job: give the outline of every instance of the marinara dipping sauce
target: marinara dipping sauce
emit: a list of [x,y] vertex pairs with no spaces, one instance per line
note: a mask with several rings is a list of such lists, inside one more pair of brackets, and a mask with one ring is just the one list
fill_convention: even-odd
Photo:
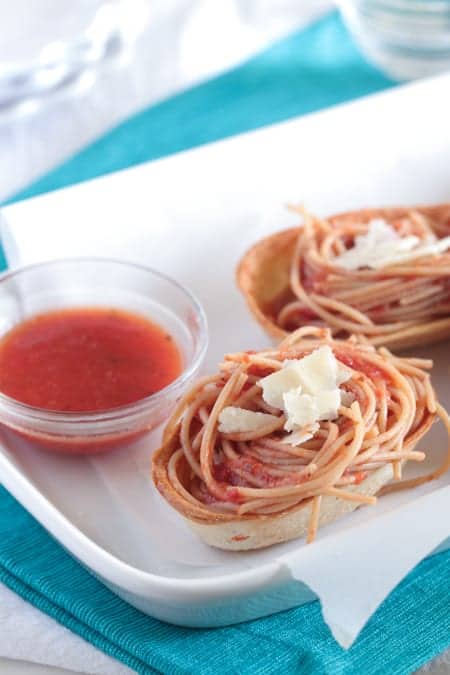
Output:
[[[21,403],[34,408],[57,413],[75,414],[107,412],[137,403],[162,390],[181,374],[183,367],[181,354],[172,336],[161,327],[142,316],[124,310],[98,307],[80,307],[51,311],[31,317],[18,324],[0,339],[0,392]],[[89,454],[123,446],[149,430],[146,425],[123,422],[114,433],[72,435],[66,438],[61,435],[15,431],[43,449],[69,453]]]

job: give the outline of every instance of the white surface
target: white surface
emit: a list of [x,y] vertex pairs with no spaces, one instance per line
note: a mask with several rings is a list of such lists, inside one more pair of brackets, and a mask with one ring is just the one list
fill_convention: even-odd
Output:
[[[16,660],[26,660],[30,658],[31,648],[34,663],[49,664],[49,656],[53,665],[61,668],[69,666],[72,671],[81,671],[85,669],[93,675],[126,675],[131,673],[130,669],[95,648],[86,649],[87,644],[84,640],[69,631],[48,616],[41,613],[7,588],[2,587],[0,609],[0,623],[1,627],[0,642],[0,652],[3,657]],[[20,667],[16,664],[10,664],[11,672],[21,672],[13,669]],[[0,670],[3,675],[3,665]]]
[[3,658],[0,657],[0,671],[2,675],[72,675],[76,675],[76,671],[64,669],[56,667],[34,663],[27,661]]
[[[115,254],[147,262],[189,284],[205,305],[210,321],[212,343],[207,364],[212,369],[225,350],[263,347],[267,342],[249,316],[234,286],[233,271],[240,254],[257,238],[292,222],[292,216],[283,210],[282,204],[300,199],[320,214],[365,205],[448,201],[450,197],[450,129],[447,124],[450,102],[442,100],[441,91],[450,84],[449,77],[398,90],[137,168],[4,209],[7,251],[14,265],[55,256],[94,253]],[[112,553],[143,570],[138,574],[89,544],[26,485],[3,454],[3,472],[9,472],[7,485],[51,526],[65,544],[105,576],[144,595],[155,592],[153,574],[162,566],[168,574],[182,574],[184,563],[195,565],[195,580],[171,585],[170,577],[164,581],[164,592],[175,598],[181,592],[207,598],[211,582],[216,593],[234,591],[242,584],[262,585],[279,569],[306,580],[321,597],[324,613],[336,636],[348,645],[398,579],[450,532],[447,519],[429,518],[429,512],[442,513],[450,506],[448,479],[418,489],[385,498],[374,508],[364,509],[321,531],[317,542],[308,548],[298,541],[238,558],[202,547],[143,479],[146,455],[134,457],[138,470],[124,474],[125,464],[118,455],[71,465],[71,484],[95,485],[96,510],[90,509],[89,521],[71,507],[66,460],[31,453],[18,455],[21,470],[83,531]],[[447,346],[442,345],[420,351],[436,357],[434,381],[444,404],[450,407]],[[434,447],[429,466],[445,452],[445,434],[435,426],[423,447]],[[126,525],[108,534],[101,504],[106,498]],[[153,559],[138,543],[150,540],[158,543],[158,554]],[[251,571],[222,577],[204,578],[219,572],[251,566]],[[337,573],[333,561],[339,557],[339,584],[327,584]],[[410,542],[411,521],[419,535]],[[367,584],[367,575],[360,570],[371,569],[371,584]],[[326,163],[316,148],[326,148]],[[96,213],[102,213],[102,219],[91,226]],[[161,517],[152,522],[150,515],[157,511]],[[233,330],[229,331],[229,316],[234,317]],[[299,150],[306,161],[298,164]],[[373,551],[372,541],[383,542]],[[174,539],[167,538],[168,527]]]

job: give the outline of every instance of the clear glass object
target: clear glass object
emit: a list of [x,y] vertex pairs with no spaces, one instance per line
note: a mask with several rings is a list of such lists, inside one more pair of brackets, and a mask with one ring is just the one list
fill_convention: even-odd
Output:
[[146,267],[115,260],[96,258],[76,258],[33,265],[0,275],[0,337],[21,321],[42,312],[71,307],[108,307],[127,310],[145,316],[166,329],[173,337],[182,354],[183,370],[180,376],[162,390],[135,403],[104,411],[76,413],[54,412],[26,405],[0,392],[0,424],[15,432],[40,449],[68,454],[92,454],[126,446],[159,426],[170,413],[176,402],[196,376],[206,351],[208,339],[206,319],[201,305],[184,287],[169,278]]
[[38,99],[49,93],[77,80],[81,74],[120,53],[125,45],[135,37],[137,25],[143,23],[142,11],[146,9],[143,0],[0,0],[0,110],[31,98]]
[[348,26],[367,58],[393,78],[399,80],[406,80],[433,75],[450,69],[450,0],[338,0],[341,11]]

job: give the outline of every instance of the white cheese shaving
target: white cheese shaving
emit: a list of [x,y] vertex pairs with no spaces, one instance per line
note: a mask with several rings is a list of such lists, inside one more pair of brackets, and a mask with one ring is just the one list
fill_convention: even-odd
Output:
[[345,367],[340,365],[329,346],[322,346],[304,358],[297,360],[288,360],[284,362],[285,370],[291,369],[296,373],[298,380],[298,386],[301,386],[304,393],[313,394],[317,394],[324,390],[332,389],[341,384],[350,378],[351,374]]
[[316,403],[316,399],[310,395],[301,393],[301,386],[296,389],[293,389],[283,394],[284,408],[287,415],[287,419],[284,428],[288,431],[292,431],[313,423],[318,420],[318,409]]
[[281,439],[281,442],[293,446],[299,446],[311,439],[314,435],[319,429],[319,423],[314,423],[316,424],[308,425],[299,430],[291,432]]
[[226,433],[239,433],[256,431],[267,426],[278,418],[274,415],[252,411],[238,407],[228,406],[223,409],[219,416],[219,432]]
[[354,246],[333,259],[333,263],[349,270],[354,270],[366,267],[374,269],[378,269],[383,267],[412,261],[424,256],[439,255],[450,249],[450,235],[438,240],[433,234],[424,239],[412,235],[403,237],[388,223],[382,219],[374,219],[369,222],[366,234],[355,237]]
[[326,390],[318,393],[313,396],[308,394],[303,394],[298,390],[292,390],[284,394],[284,401],[287,418],[285,425],[286,431],[292,431],[318,421],[336,419],[339,407],[341,403],[340,392],[338,388],[331,390]]
[[274,407],[284,411],[286,417],[285,430],[295,432],[320,421],[336,418],[341,404],[341,392],[338,386],[351,377],[350,371],[339,363],[335,357],[330,347],[325,345],[301,359],[285,361],[282,369],[260,380],[257,384],[263,389],[263,400]]
[[284,406],[283,401],[283,395],[285,392],[300,386],[301,382],[297,369],[293,366],[288,366],[289,362],[295,365],[296,361],[286,361],[283,367],[279,370],[264,378],[258,381],[258,385],[262,388],[264,401],[273,407],[282,410]]

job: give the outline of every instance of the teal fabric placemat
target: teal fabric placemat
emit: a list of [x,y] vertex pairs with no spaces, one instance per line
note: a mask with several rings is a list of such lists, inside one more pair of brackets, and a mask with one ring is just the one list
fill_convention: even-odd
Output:
[[[450,645],[450,553],[440,554],[421,563],[382,605],[349,652],[343,651],[334,641],[321,618],[319,604],[313,603],[275,616],[234,627],[210,630],[193,630],[172,627],[142,614],[121,601],[74,561],[6,491],[0,487],[0,579],[14,591],[76,633],[140,673],[164,673],[196,675],[298,673],[313,675],[344,675],[407,674]],[[230,135],[313,111],[394,85],[364,61],[358,53],[336,14],[332,14],[310,27],[291,36],[237,68],[136,115],[14,198],[22,199]]]
[[76,563],[6,491],[0,488],[0,580],[33,604],[91,643],[141,673],[161,672],[176,675],[271,675],[275,673],[293,675],[407,675],[450,644],[450,554],[443,553],[422,562],[402,583],[376,613],[351,649],[346,653],[335,642],[322,620],[317,601],[270,617],[228,628],[201,630],[174,627],[144,615],[119,599]]

